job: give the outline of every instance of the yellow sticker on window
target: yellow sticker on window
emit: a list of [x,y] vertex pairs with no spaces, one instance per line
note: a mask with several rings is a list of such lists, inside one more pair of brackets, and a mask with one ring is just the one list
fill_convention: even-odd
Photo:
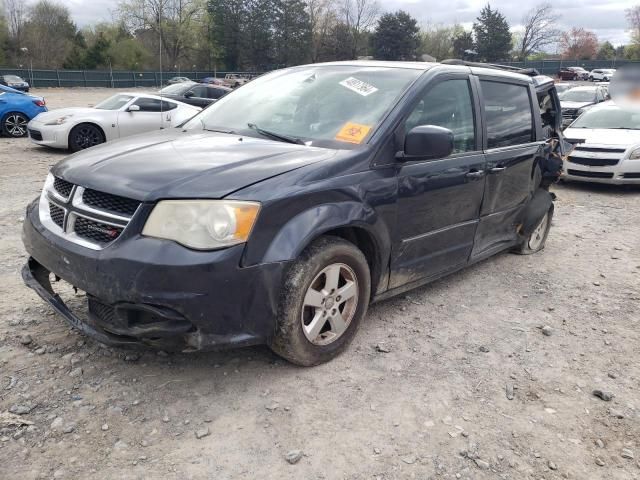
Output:
[[336,140],[357,144],[361,143],[367,135],[371,129],[371,126],[365,125],[349,122],[347,122],[341,129],[335,137]]

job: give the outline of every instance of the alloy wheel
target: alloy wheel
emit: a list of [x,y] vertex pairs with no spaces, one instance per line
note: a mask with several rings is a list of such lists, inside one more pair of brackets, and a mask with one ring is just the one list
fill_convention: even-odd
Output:
[[13,137],[22,137],[26,135],[27,131],[27,126],[28,122],[27,118],[20,114],[10,114],[5,121],[5,128],[8,133]]
[[531,235],[529,239],[528,245],[531,250],[535,250],[539,249],[542,244],[544,240],[548,222],[548,213],[547,213]]
[[96,128],[89,126],[85,126],[79,128],[75,133],[75,144],[82,149],[91,148],[89,147],[95,146],[102,143],[101,135]]
[[306,338],[315,345],[328,345],[341,337],[348,328],[354,316],[358,306],[358,280],[352,268],[342,263],[335,263],[326,267],[314,278],[305,295],[301,315],[302,328]]

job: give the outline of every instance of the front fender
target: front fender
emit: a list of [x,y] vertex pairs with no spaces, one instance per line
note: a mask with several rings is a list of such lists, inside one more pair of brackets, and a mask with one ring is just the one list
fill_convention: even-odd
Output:
[[374,241],[378,250],[382,253],[389,252],[391,243],[388,230],[376,213],[374,209],[358,202],[346,201],[342,202],[316,206],[300,213],[287,222],[274,237],[268,248],[262,260],[263,263],[279,262],[293,260],[316,238],[327,232],[338,228],[349,227],[360,228],[366,231]]

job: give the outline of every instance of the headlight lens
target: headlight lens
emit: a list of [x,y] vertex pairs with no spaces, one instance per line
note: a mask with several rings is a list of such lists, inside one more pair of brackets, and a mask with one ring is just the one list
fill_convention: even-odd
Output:
[[260,208],[260,204],[255,202],[206,200],[165,200],[158,203],[151,213],[143,229],[142,235],[158,238],[172,240],[190,248],[201,250],[210,250],[222,248],[246,242],[252,230]]
[[640,158],[640,147],[639,147],[632,151],[629,157],[630,160],[639,160]]
[[45,125],[59,125],[64,124],[67,120],[73,116],[74,115],[65,115],[49,122],[45,123]]

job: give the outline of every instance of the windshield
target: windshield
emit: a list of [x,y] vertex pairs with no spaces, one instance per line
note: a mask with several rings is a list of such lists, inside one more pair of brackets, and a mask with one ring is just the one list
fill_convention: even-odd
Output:
[[118,94],[111,97],[96,105],[94,108],[98,109],[107,110],[117,110],[121,108],[134,98],[133,96],[127,95]]
[[183,82],[167,86],[160,90],[160,94],[173,95],[181,95],[190,89],[197,82],[192,82]]
[[23,81],[20,77],[13,75],[7,75],[3,78],[5,78],[5,81],[12,82],[18,82],[22,83]]
[[577,119],[571,126],[571,128],[606,129],[621,129],[640,130],[640,113],[623,110],[617,107],[611,107],[607,108],[596,108],[588,110]]
[[596,96],[595,91],[573,90],[569,90],[562,93],[560,97],[562,101],[583,102],[594,102]]
[[229,131],[255,136],[265,136],[260,130],[316,144],[334,145],[336,141],[343,145],[364,143],[370,134],[399,97],[422,72],[421,70],[354,66],[326,66],[296,67],[271,73],[260,78],[227,95],[190,121],[185,127]]

